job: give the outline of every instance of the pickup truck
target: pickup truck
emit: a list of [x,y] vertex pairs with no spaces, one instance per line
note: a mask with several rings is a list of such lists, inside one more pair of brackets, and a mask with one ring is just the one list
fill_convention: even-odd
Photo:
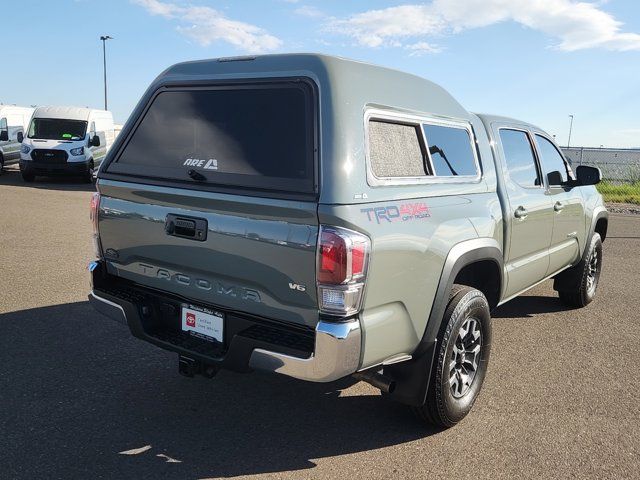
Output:
[[295,54],[228,58],[180,63],[165,70],[147,89],[99,171],[91,209],[96,260],[91,263],[91,302],[97,310],[127,325],[133,336],[177,354],[181,374],[213,376],[222,368],[247,373],[257,368],[312,382],[329,382],[346,377],[367,381],[390,397],[411,406],[422,420],[448,428],[467,415],[479,393],[488,365],[492,336],[490,311],[539,283],[552,278],[561,302],[579,308],[593,301],[602,268],[602,242],[607,235],[608,214],[594,186],[600,179],[599,169],[581,166],[574,173],[548,133],[528,123],[503,117],[470,113],[440,86],[419,77],[373,65],[323,55]]

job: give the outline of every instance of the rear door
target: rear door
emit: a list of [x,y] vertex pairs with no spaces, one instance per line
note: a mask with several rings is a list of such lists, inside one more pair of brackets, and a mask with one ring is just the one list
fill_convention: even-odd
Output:
[[140,119],[100,173],[98,187],[102,195],[99,228],[104,256],[111,272],[143,285],[180,295],[194,302],[233,310],[312,327],[317,323],[318,311],[315,284],[316,243],[318,234],[315,138],[315,94],[309,83],[280,81],[235,85],[164,88],[156,93]]
[[[585,215],[583,198],[579,188],[567,186],[572,174],[562,155],[550,139],[540,133],[536,133],[535,137],[537,148],[544,174],[548,184],[548,194],[551,199],[553,210],[553,231],[549,254],[550,262],[547,275],[551,275],[561,269],[577,262],[580,257],[581,245],[585,246]],[[552,172],[559,172],[561,176],[556,179],[548,176]]]
[[514,127],[499,127],[497,131],[503,159],[503,172],[508,199],[508,213],[507,218],[510,241],[506,265],[508,280],[506,298],[514,295],[531,286],[545,277],[549,264],[548,250],[551,241],[553,222],[551,201],[546,192],[540,168],[529,131]]

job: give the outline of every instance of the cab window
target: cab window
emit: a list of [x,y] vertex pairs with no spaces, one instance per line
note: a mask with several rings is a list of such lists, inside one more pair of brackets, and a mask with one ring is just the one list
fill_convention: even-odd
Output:
[[544,170],[547,175],[551,172],[556,171],[560,172],[563,183],[568,181],[568,171],[564,159],[553,143],[543,136],[536,134],[536,139],[540,156]]
[[0,121],[0,133],[6,131],[8,132],[7,118],[1,118]]
[[500,129],[499,133],[502,146],[504,153],[505,161],[509,176],[512,181],[525,188],[534,188],[542,185],[540,172],[536,160],[532,145],[530,141],[529,136],[525,131],[510,129]]

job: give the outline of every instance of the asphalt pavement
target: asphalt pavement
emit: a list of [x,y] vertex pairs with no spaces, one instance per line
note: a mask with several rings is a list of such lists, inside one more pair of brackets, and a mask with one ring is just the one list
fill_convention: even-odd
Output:
[[596,300],[585,309],[572,310],[562,306],[548,281],[494,312],[494,340],[489,370],[482,392],[470,415],[454,429],[441,430],[422,425],[407,408],[383,398],[372,386],[347,380],[330,384],[308,384],[280,376],[257,373],[242,375],[222,371],[214,380],[182,378],[177,371],[177,356],[133,338],[127,329],[94,312],[86,300],[89,279],[85,268],[93,253],[88,215],[91,186],[72,180],[39,180],[33,184],[23,183],[15,167],[0,177],[0,479],[70,478],[159,479],[199,479],[256,475],[275,478],[640,478],[640,409],[636,383],[640,356],[640,216],[612,215],[604,251],[604,267]]

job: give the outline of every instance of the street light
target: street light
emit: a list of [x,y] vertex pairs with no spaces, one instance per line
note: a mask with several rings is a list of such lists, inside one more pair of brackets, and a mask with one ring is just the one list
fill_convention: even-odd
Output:
[[571,147],[570,146],[570,142],[571,138],[572,128],[574,117],[574,115],[569,115],[570,121],[569,133],[568,137],[567,148]]
[[105,36],[101,36],[100,39],[103,43],[103,57],[104,79],[104,109],[107,110],[107,84],[106,61],[106,41],[114,38],[107,35]]

